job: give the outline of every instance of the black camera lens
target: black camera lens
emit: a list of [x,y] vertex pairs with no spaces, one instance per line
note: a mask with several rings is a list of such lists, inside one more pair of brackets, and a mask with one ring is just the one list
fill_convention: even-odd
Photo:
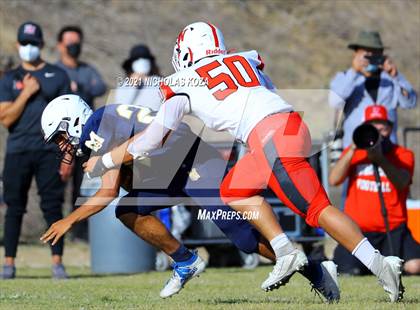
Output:
[[373,126],[369,124],[362,124],[355,129],[353,133],[353,140],[357,148],[362,149],[367,149],[373,147],[378,142],[379,138],[379,133],[377,129]]
[[385,60],[385,56],[381,55],[365,55],[367,56],[363,56],[369,61],[370,64],[379,66],[384,64]]

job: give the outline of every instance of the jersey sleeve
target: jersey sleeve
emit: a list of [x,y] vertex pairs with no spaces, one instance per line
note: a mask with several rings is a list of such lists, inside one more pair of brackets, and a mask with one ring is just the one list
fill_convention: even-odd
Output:
[[162,79],[159,84],[159,88],[162,102],[164,102],[168,100],[177,94],[181,91],[179,84],[179,82],[182,78],[180,73],[179,72]]
[[163,102],[171,98],[176,94],[172,88],[167,84],[163,81],[161,81],[159,87],[161,98],[162,102]]
[[184,95],[177,95],[173,96],[162,105],[159,111],[156,116],[155,121],[162,125],[162,126],[172,130],[176,129],[180,123],[184,115],[189,112],[189,101],[188,96]]
[[261,84],[261,85],[274,92],[275,92],[276,88],[276,87],[270,78],[263,70],[265,65],[261,57],[257,51],[254,50],[246,52],[240,53],[238,54],[246,58],[257,70],[258,77]]
[[257,51],[254,50],[250,51],[240,53],[238,54],[244,57],[249,61],[259,70],[263,71],[265,65],[262,59],[262,58]]

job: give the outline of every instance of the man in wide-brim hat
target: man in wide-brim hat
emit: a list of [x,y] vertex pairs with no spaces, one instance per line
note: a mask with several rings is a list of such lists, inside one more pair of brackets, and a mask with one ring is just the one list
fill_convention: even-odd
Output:
[[366,107],[372,105],[382,105],[387,108],[390,120],[395,124],[391,135],[391,139],[395,144],[397,141],[397,108],[413,108],[416,106],[417,96],[411,85],[399,71],[396,65],[388,56],[383,53],[387,48],[383,43],[379,32],[375,31],[361,31],[356,40],[348,44],[348,48],[354,50],[351,68],[345,71],[337,73],[330,83],[331,92],[329,102],[331,107],[344,111],[344,121],[342,127],[344,133],[343,142],[344,148],[351,144],[353,130],[359,125]]

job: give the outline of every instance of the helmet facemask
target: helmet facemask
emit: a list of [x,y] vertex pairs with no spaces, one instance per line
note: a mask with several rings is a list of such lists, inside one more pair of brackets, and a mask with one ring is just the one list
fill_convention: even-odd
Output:
[[55,132],[46,140],[46,143],[54,142],[57,145],[59,149],[57,154],[57,158],[61,160],[61,162],[69,165],[72,164],[75,155],[76,155],[79,148],[80,138],[69,135],[68,129],[69,125],[67,120],[62,120],[59,125]]
[[68,94],[57,97],[50,102],[44,110],[41,119],[42,132],[46,143],[55,142],[60,148],[59,157],[64,163],[71,164],[75,155],[78,156],[82,152],[76,152],[78,151],[83,128],[89,118],[93,112],[84,100],[79,96],[71,94]]

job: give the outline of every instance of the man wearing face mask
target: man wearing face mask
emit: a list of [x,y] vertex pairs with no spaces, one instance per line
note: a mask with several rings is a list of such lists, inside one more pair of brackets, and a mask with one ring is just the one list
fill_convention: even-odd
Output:
[[[345,178],[349,178],[349,182],[344,211],[348,215],[358,224],[364,234],[375,248],[385,255],[397,255],[405,260],[404,271],[409,274],[420,274],[420,244],[414,240],[407,226],[407,215],[406,202],[410,185],[412,181],[414,166],[414,153],[410,150],[391,142],[390,138],[393,124],[388,117],[386,108],[379,105],[372,105],[365,108],[365,123],[373,125],[380,134],[380,141],[374,146],[367,149],[358,149],[354,143],[346,148],[341,157],[331,171],[329,181],[331,185],[340,185]],[[337,246],[334,255],[334,260],[338,265],[339,273],[356,274],[367,274],[368,270],[362,265],[343,247]],[[391,253],[387,238],[384,216],[381,211],[381,206],[375,178],[373,164],[379,167],[382,191],[389,225],[392,247],[395,253]]]
[[361,31],[356,41],[348,45],[348,48],[354,50],[351,68],[345,71],[337,73],[330,83],[331,94],[329,100],[330,106],[337,110],[343,110],[344,114],[344,120],[342,127],[344,133],[343,142],[344,148],[350,145],[354,129],[359,125],[366,107],[373,104],[385,106],[388,111],[389,118],[394,124],[391,136],[391,141],[397,143],[397,110],[399,107],[405,109],[416,107],[417,95],[410,84],[401,73],[389,56],[383,54],[385,47],[383,44],[379,33],[374,31]]
[[[15,260],[23,216],[26,211],[27,200],[32,178],[35,177],[40,198],[40,205],[45,219],[48,225],[62,218],[62,204],[64,196],[64,182],[70,175],[69,165],[61,164],[57,156],[58,148],[44,144],[41,128],[41,115],[48,102],[58,96],[70,92],[70,81],[65,72],[56,66],[45,62],[41,57],[41,50],[44,44],[42,31],[39,25],[33,22],[26,22],[18,28],[17,43],[17,48],[22,62],[17,68],[6,72],[0,82],[0,123],[9,130],[7,142],[3,176],[4,192],[4,199],[7,206],[4,228],[5,258],[2,277],[7,280],[15,277]],[[63,242],[52,247],[52,274],[54,278],[66,278],[67,274],[62,264]]]
[[[60,60],[55,64],[66,72],[70,78],[71,82],[71,89],[73,93],[82,97],[89,106],[94,110],[94,99],[105,94],[107,87],[98,71],[90,64],[80,61],[79,57],[82,51],[82,47],[84,36],[82,29],[79,26],[69,25],[61,28],[57,35],[57,49],[60,55]],[[72,184],[72,195],[73,207],[80,194],[80,189],[83,178],[82,159],[78,158],[74,161]],[[78,224],[75,228],[72,235],[73,239],[87,240],[87,222]]]
[[73,93],[78,95],[84,99],[92,109],[93,107],[94,99],[105,94],[107,87],[98,71],[91,65],[79,60],[79,57],[82,51],[82,47],[84,36],[82,29],[77,26],[64,26],[57,35],[57,48],[60,54],[60,60],[55,64],[67,72],[71,81],[71,88]]

